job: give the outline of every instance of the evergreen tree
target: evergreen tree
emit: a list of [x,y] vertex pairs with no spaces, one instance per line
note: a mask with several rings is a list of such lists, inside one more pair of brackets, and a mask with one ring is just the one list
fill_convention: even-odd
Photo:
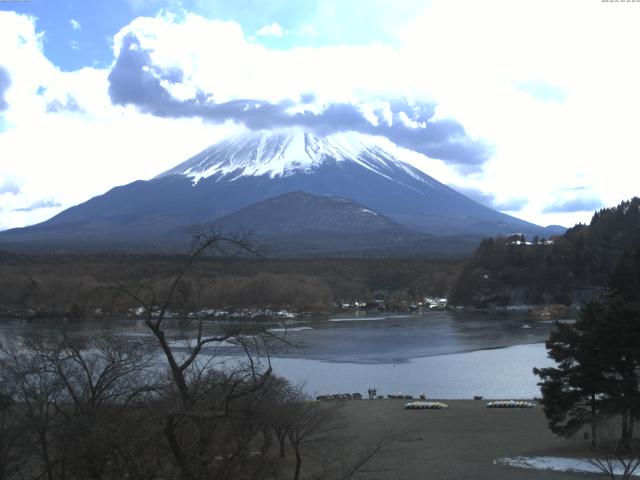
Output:
[[557,324],[546,343],[549,357],[557,362],[558,366],[533,370],[541,378],[542,402],[551,430],[559,435],[570,436],[587,424],[591,425],[593,445],[596,441],[596,427],[599,419],[618,415],[622,421],[621,439],[623,446],[630,446],[633,436],[633,424],[640,414],[640,248],[633,254],[623,255],[610,279],[607,298],[604,304],[593,302],[583,306],[575,325]]
[[627,253],[622,256],[609,281],[608,288],[607,310],[600,328],[599,336],[611,370],[607,374],[609,381],[607,382],[609,402],[608,408],[610,412],[621,416],[621,438],[623,445],[629,446],[633,436],[633,420],[640,418],[640,248],[633,253]]
[[557,362],[558,366],[533,370],[541,379],[540,385],[543,397],[542,404],[552,432],[562,436],[572,436],[585,425],[591,425],[591,440],[594,446],[597,438],[597,424],[603,414],[605,400],[602,394],[606,380],[602,365],[597,328],[605,308],[597,303],[590,303],[583,308],[575,325],[558,323],[552,332],[546,344],[548,356]]

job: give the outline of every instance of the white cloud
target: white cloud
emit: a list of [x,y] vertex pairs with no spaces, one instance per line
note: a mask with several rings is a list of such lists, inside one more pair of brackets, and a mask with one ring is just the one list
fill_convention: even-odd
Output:
[[80,22],[74,19],[70,19],[70,24],[73,30],[81,30],[82,26],[81,26]]
[[115,35],[114,46],[117,55],[125,35],[132,32],[138,37],[143,48],[152,50],[152,60],[163,67],[179,67],[185,73],[185,82],[212,93],[218,102],[239,98],[255,98],[276,102],[283,99],[296,98],[313,91],[320,103],[325,101],[348,102],[367,97],[411,94],[405,88],[397,53],[392,47],[382,45],[360,46],[336,46],[317,48],[272,49],[251,42],[237,23],[205,19],[193,14],[186,14],[181,21],[173,21],[165,16],[154,18],[137,18]]
[[282,38],[285,34],[284,29],[277,23],[276,22],[266,25],[260,28],[256,33],[257,36],[266,36]]
[[[277,50],[252,42],[237,23],[208,20],[193,14],[137,18],[114,36],[114,53],[116,57],[125,34],[133,31],[158,65],[182,69],[185,83],[171,92],[180,98],[190,98],[197,87],[212,93],[217,102],[240,98],[256,98],[275,102],[313,92],[318,102],[362,102],[364,114],[390,109],[380,98],[399,96],[437,101],[436,118],[457,118],[474,137],[490,140],[496,152],[481,172],[465,175],[436,160],[404,151],[429,174],[446,183],[491,194],[497,204],[516,204],[525,196],[529,202],[518,215],[541,224],[559,223],[568,225],[589,219],[590,213],[543,212],[560,199],[577,197],[581,193],[566,193],[577,186],[589,186],[589,194],[610,206],[639,193],[634,168],[640,155],[637,133],[637,113],[640,109],[640,72],[632,61],[639,38],[640,9],[634,4],[613,4],[580,0],[525,2],[510,0],[458,1],[434,0],[402,30],[399,45],[339,46]],[[157,174],[209,145],[232,126],[214,127],[195,119],[162,119],[140,114],[133,108],[114,107],[108,99],[107,69],[86,68],[73,72],[62,72],[42,54],[41,35],[35,31],[32,19],[9,12],[0,12],[0,42],[3,46],[2,64],[11,74],[12,86],[5,95],[10,108],[4,113],[7,130],[0,133],[0,179],[10,175],[20,186],[20,193],[0,196],[0,224],[16,226],[43,220],[57,211],[11,212],[51,197],[68,207],[118,185]],[[46,105],[56,99],[64,105],[70,95],[83,111],[46,112]],[[135,8],[152,0],[129,0]],[[283,31],[277,23],[262,28]],[[40,85],[46,89],[43,95],[35,95]]]
[[480,175],[458,179],[458,184],[481,188],[507,200],[526,196],[530,201],[519,215],[542,224],[559,223],[570,225],[579,220],[588,221],[592,213],[543,213],[570,185],[588,186],[607,206],[639,194],[635,175],[628,174],[640,157],[640,145],[637,141],[637,113],[640,107],[640,71],[632,61],[640,38],[640,10],[637,5],[575,0],[534,2],[499,0],[449,2],[442,0],[433,0],[430,6],[403,31],[401,53],[407,61],[406,74],[438,101],[440,111],[457,119],[473,134],[489,140],[495,145],[495,154]]
[[[139,179],[148,179],[205,148],[230,130],[233,126],[212,127],[197,119],[167,120],[140,114],[132,108],[112,107],[108,94],[108,70],[87,68],[72,72],[61,72],[43,54],[39,37],[30,18],[0,11],[0,42],[3,46],[2,63],[12,77],[12,86],[7,93],[9,109],[4,112],[6,130],[0,132],[0,179],[11,178],[11,192],[0,193],[0,225],[4,228],[22,226],[45,220],[62,210],[106,191],[115,186]],[[61,111],[57,113],[47,112],[47,104],[55,100],[66,103],[68,95],[82,108],[82,112]],[[52,198],[61,203],[61,207],[21,210]],[[43,95],[36,95],[39,87],[45,88]]]

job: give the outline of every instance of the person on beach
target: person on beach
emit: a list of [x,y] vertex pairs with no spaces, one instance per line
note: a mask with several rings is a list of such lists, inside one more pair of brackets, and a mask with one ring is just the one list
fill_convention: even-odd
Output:
[[368,390],[368,399],[371,400],[372,400],[373,391],[370,387]]

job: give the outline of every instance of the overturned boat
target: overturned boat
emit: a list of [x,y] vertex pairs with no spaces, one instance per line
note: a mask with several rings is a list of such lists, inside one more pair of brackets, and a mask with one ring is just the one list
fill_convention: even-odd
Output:
[[405,409],[445,409],[449,408],[447,404],[443,402],[428,402],[416,401],[414,402],[410,402],[405,404]]
[[520,401],[508,400],[506,401],[496,401],[488,402],[486,405],[487,408],[532,408],[536,406],[533,402],[525,401]]

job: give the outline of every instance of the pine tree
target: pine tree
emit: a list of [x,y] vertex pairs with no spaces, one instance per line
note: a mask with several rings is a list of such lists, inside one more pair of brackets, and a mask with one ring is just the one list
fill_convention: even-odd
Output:
[[611,413],[620,415],[622,423],[621,428],[621,439],[624,446],[630,446],[633,436],[633,426],[635,419],[640,418],[640,248],[632,254],[628,253],[622,256],[609,281],[606,313],[601,324],[599,333],[600,341],[607,356],[607,363],[610,369],[607,373],[608,380],[607,384],[609,401],[607,408]]
[[597,425],[604,411],[604,400],[602,394],[606,379],[602,368],[597,327],[605,308],[597,303],[590,303],[583,308],[575,325],[561,323],[557,323],[546,344],[549,357],[556,361],[559,366],[537,369],[533,372],[541,378],[540,385],[543,397],[542,404],[552,432],[562,436],[572,436],[585,425],[591,425],[591,440],[594,445],[597,438]]
[[591,426],[593,446],[597,439],[597,423],[604,418],[619,416],[622,422],[621,441],[624,446],[630,446],[633,438],[633,424],[640,416],[640,248],[633,254],[624,254],[610,278],[608,294],[605,303],[591,302],[583,307],[575,324],[557,324],[546,343],[549,357],[557,362],[558,366],[533,370],[541,379],[540,385],[543,396],[542,402],[551,430],[559,435],[570,436],[587,424]]

